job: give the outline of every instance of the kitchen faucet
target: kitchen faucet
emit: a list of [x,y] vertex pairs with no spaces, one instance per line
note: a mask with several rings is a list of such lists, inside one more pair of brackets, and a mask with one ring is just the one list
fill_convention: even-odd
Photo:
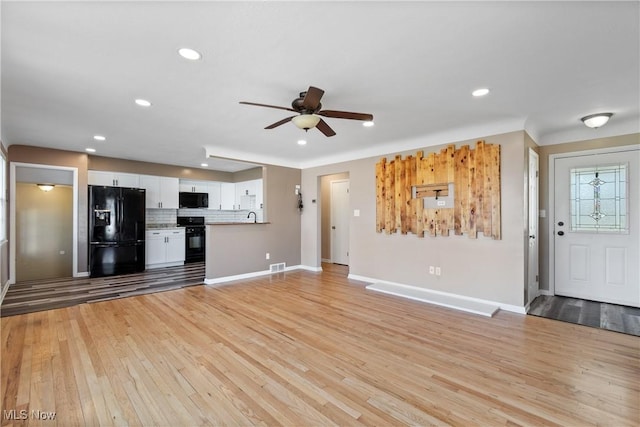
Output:
[[255,212],[252,211],[248,213],[247,218],[250,218],[251,214],[255,215],[254,216],[254,223],[257,223],[257,216]]

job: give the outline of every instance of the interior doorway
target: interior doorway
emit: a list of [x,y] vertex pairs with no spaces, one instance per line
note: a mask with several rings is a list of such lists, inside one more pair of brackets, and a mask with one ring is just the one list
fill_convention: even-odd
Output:
[[[348,189],[349,181],[349,172],[333,174],[320,177],[321,213],[321,259],[323,263],[333,263],[337,264],[348,265],[349,220],[348,216],[349,208],[348,198],[345,204],[344,197],[344,186]],[[334,196],[338,198],[339,194],[335,191],[340,191],[342,196],[338,199],[334,200]]]
[[527,274],[527,296],[525,304],[529,304],[539,295],[539,238],[538,234],[539,218],[539,155],[529,147],[528,196],[528,251]]
[[[23,163],[11,163],[10,190],[10,284],[33,280],[78,276],[77,256],[78,202],[77,191],[78,173],[77,168]],[[40,184],[50,184],[52,188],[45,191]]]

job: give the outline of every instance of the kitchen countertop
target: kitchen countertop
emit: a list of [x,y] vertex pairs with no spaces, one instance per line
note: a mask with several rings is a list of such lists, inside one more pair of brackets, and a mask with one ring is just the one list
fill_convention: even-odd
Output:
[[217,225],[215,226],[222,225],[255,225],[270,224],[270,222],[208,222],[210,223],[206,223],[206,225]]
[[165,223],[154,223],[152,224],[146,224],[146,228],[149,229],[163,229],[174,228],[178,228],[177,224]]

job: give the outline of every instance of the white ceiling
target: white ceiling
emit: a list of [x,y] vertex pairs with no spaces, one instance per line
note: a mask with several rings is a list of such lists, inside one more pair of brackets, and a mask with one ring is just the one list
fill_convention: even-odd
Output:
[[[90,146],[100,155],[199,168],[207,155],[304,168],[349,159],[372,156],[524,129],[541,145],[640,132],[640,11],[638,2],[361,2],[201,2],[5,2],[1,6],[2,141],[5,145],[22,144],[81,151]],[[328,139],[315,128],[306,134],[291,123],[267,131],[262,128],[292,114],[286,111],[242,105],[239,100],[286,106],[310,85],[324,89],[323,108],[374,114],[376,126],[367,129],[355,120],[325,119],[338,134]],[[584,127],[579,118],[603,110],[616,114],[605,127],[595,130]],[[179,47],[191,47],[203,53],[203,59],[192,63],[176,55]],[[487,86],[492,92],[484,98],[472,98],[471,90]],[[154,104],[146,110],[134,104],[134,98],[146,98]],[[108,137],[105,142],[92,141],[95,133]],[[211,162],[210,168],[225,169],[224,162]],[[296,145],[299,138],[307,138],[307,146]]]

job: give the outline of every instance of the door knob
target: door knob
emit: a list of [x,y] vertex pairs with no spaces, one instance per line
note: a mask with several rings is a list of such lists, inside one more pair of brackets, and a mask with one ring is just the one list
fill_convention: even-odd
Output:
[[558,231],[558,233],[556,233],[560,236],[563,236],[564,234],[564,232],[562,231]]
[[337,228],[334,226],[330,227],[335,230]]
[[564,224],[564,222],[560,221],[559,223],[558,221],[558,226],[563,226]]

